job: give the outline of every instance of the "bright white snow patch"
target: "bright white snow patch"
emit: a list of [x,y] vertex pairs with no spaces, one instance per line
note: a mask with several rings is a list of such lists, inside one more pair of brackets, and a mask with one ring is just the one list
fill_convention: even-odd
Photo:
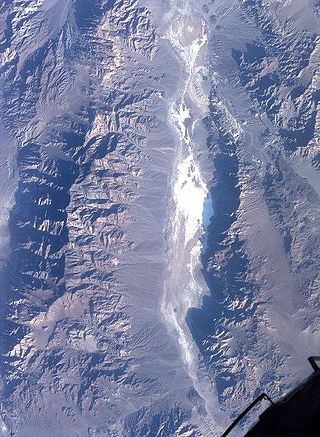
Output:
[[177,177],[174,186],[174,200],[176,208],[175,224],[178,226],[182,224],[184,225],[185,231],[184,241],[185,245],[199,232],[201,228],[204,209],[204,205],[208,192],[207,188],[202,179],[199,169],[191,154],[177,166]]

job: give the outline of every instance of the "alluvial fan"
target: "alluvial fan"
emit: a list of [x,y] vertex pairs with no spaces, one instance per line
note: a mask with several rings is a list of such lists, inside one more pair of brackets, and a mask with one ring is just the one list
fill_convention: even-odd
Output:
[[[220,436],[232,418],[263,390],[276,400],[308,374],[305,357],[320,353],[319,311],[320,149],[319,87],[320,79],[320,8],[318,0],[24,0],[0,0],[0,209],[0,288],[1,346],[0,435],[21,437],[122,436]],[[258,415],[253,413],[233,435],[242,435]]]

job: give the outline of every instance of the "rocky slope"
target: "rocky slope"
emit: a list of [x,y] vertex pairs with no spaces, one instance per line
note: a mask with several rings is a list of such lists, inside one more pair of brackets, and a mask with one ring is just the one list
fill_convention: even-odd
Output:
[[319,278],[319,153],[319,16],[316,2],[301,2],[243,1],[239,2],[215,2],[209,13],[213,25],[210,55],[211,74],[213,85],[210,95],[211,116],[206,120],[210,135],[208,143],[215,166],[215,175],[212,190],[215,212],[209,231],[209,247],[203,257],[205,276],[212,293],[205,297],[201,309],[189,310],[188,323],[201,352],[204,363],[216,388],[220,404],[235,415],[261,391],[266,391],[276,399],[309,373],[305,357],[319,352],[319,313],[318,300]]
[[15,195],[8,225],[11,237],[4,275],[2,298],[2,415],[4,435],[30,436],[113,435],[147,435],[160,428],[162,434],[184,433],[193,428],[188,419],[197,400],[174,342],[157,314],[162,281],[164,244],[162,233],[166,211],[166,195],[173,145],[165,122],[164,93],[173,94],[178,73],[167,71],[164,60],[174,56],[160,42],[147,9],[135,1],[56,1],[2,2],[3,32],[1,61],[2,93],[2,123],[9,138],[6,147],[17,150],[17,157],[11,159],[14,177],[3,173],[3,186],[9,180]]
[[[320,341],[318,316],[320,199],[319,156],[319,50],[320,6],[317,0],[226,0],[166,2],[151,0],[1,0],[0,68],[1,296],[1,433],[6,436],[218,436],[228,423],[261,390],[278,399],[308,373],[305,355],[319,354]],[[188,181],[208,195],[195,215],[199,228],[193,235],[193,247],[201,248],[200,265],[190,270],[194,288],[188,286],[185,271],[194,250],[168,234],[168,222],[177,224],[176,235],[186,235],[190,210],[177,219],[178,196],[171,186],[185,150],[189,151]],[[168,271],[177,273],[166,304],[178,322],[170,326],[163,310],[163,293]],[[185,338],[192,343],[192,370],[181,342]],[[209,226],[200,223],[208,211],[208,199],[214,210]],[[189,193],[194,208],[199,208],[198,190]]]

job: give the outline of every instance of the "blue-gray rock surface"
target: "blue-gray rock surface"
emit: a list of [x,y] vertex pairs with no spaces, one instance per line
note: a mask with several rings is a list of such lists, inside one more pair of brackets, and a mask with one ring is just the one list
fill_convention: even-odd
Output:
[[[0,435],[20,437],[127,436],[217,436],[261,390],[278,400],[309,373],[306,356],[319,354],[320,164],[320,38],[320,1],[313,0],[1,0],[0,5],[0,276],[1,363],[0,368]],[[240,436],[257,417],[255,413],[233,434]]]

